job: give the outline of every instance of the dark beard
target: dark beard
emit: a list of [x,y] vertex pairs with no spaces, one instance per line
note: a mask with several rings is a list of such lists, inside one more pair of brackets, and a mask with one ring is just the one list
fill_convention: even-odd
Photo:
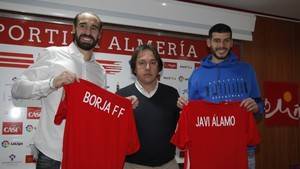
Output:
[[[99,39],[97,39],[97,40],[92,37],[93,36],[83,34],[83,35],[78,36],[80,37],[76,36],[77,34],[76,32],[73,36],[73,38],[78,47],[84,50],[88,51],[94,49],[97,44]],[[94,41],[91,43],[85,43],[80,41],[81,36],[82,37],[85,36],[90,38]]]
[[211,49],[211,52],[215,58],[219,60],[223,60],[227,59],[231,51],[231,49],[229,49],[227,55],[224,57],[219,57],[214,50]]

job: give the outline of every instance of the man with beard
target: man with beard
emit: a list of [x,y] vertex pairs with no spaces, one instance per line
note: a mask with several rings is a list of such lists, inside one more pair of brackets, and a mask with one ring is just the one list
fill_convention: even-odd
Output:
[[[59,169],[61,164],[63,139],[64,123],[60,125],[54,125],[54,117],[63,94],[63,90],[62,86],[73,83],[75,81],[79,81],[80,78],[87,80],[103,88],[106,88],[106,76],[105,71],[102,66],[97,63],[93,51],[101,36],[102,22],[98,16],[89,12],[82,12],[77,14],[73,22],[73,26],[72,33],[74,38],[72,43],[68,46],[64,47],[49,47],[40,53],[35,63],[30,68],[26,69],[22,75],[18,78],[17,78],[12,87],[12,97],[16,99],[41,99],[41,114],[38,128],[34,137],[34,144],[38,151],[37,169]],[[138,104],[135,96],[129,96],[134,107]]]
[[[188,86],[188,100],[204,100],[215,103],[226,102],[241,101],[240,107],[245,107],[249,112],[253,112],[256,115],[262,115],[264,109],[256,76],[254,70],[250,64],[240,61],[236,55],[231,50],[233,46],[232,32],[230,26],[220,23],[211,27],[209,31],[209,36],[207,40],[207,45],[210,49],[211,53],[202,60],[199,68],[194,71],[189,79]],[[187,99],[182,96],[178,98],[177,106],[181,108],[188,103]],[[253,152],[254,147],[250,147],[248,152]]]

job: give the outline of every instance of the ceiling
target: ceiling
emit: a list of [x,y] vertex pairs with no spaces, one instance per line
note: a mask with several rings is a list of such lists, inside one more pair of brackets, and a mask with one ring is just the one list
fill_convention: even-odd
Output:
[[183,0],[181,1],[187,2],[191,2],[218,7],[220,7],[237,10],[254,13],[263,15],[267,15],[275,17],[279,17],[285,19],[290,19],[299,22],[300,20],[300,0]]

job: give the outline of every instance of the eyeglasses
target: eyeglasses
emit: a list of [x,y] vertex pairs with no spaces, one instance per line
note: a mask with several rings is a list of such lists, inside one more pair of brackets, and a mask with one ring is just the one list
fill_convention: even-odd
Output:
[[149,62],[143,61],[145,60],[139,60],[141,61],[137,61],[137,65],[140,67],[145,68],[149,65],[149,67],[153,67],[158,65],[156,64],[158,64],[156,60],[153,60]]

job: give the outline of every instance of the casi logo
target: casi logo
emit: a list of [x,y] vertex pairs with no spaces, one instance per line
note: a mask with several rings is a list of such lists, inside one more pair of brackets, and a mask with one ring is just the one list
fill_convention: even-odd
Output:
[[173,62],[164,62],[164,68],[169,69],[177,69],[177,63]]
[[28,107],[27,110],[27,119],[39,119],[40,118],[41,108],[37,107]]
[[2,134],[5,135],[21,135],[22,133],[23,127],[23,123],[21,122],[3,122]]

